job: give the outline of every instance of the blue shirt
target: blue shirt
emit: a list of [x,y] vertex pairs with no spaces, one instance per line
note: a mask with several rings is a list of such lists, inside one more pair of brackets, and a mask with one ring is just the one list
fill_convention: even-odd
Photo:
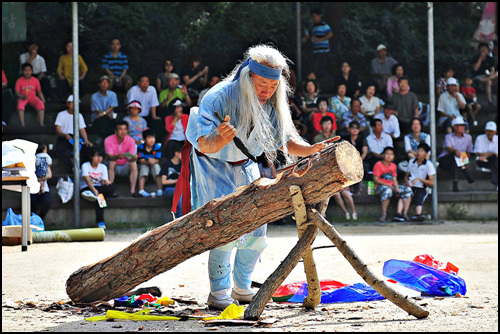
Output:
[[[191,186],[191,203],[193,210],[202,206],[210,200],[232,193],[236,188],[247,185],[260,177],[258,165],[251,160],[239,165],[233,165],[227,162],[235,162],[248,159],[232,142],[223,147],[218,153],[208,153],[203,156],[198,155],[194,150],[199,150],[198,139],[215,131],[220,123],[212,112],[216,110],[223,119],[229,113],[228,109],[232,102],[237,100],[238,85],[239,80],[232,82],[222,82],[213,87],[204,97],[199,108],[192,108],[186,132],[187,139],[193,146],[190,156]],[[252,155],[259,156],[264,152],[258,143],[254,130],[248,138],[238,135],[242,141],[247,147]],[[267,101],[263,106],[270,118],[271,124],[277,129],[278,125],[274,108]],[[234,127],[235,120],[230,120]],[[277,139],[279,134],[275,133]]]
[[[320,38],[324,38],[328,33],[332,31],[328,24],[326,22],[322,21],[322,22],[314,26],[312,31],[312,35],[315,37]],[[317,42],[313,42],[313,53],[317,53],[328,52],[330,51],[329,46],[329,41],[328,39],[326,40]]]
[[148,160],[149,158],[160,159],[162,154],[161,153],[161,144],[159,143],[155,143],[151,151],[147,151],[145,143],[142,143],[137,146],[137,150],[138,160],[145,159],[143,160]]
[[[118,105],[117,96],[115,92],[111,91],[108,90],[104,96],[99,91],[93,94],[91,98],[91,111],[94,112],[98,110],[102,111],[106,110],[112,106],[114,107],[118,107]],[[98,116],[94,113],[93,112],[91,115],[91,119],[93,122],[96,118]]]
[[119,76],[121,75],[124,70],[128,70],[128,59],[126,55],[119,52],[118,56],[116,59],[110,51],[109,53],[105,54],[103,59],[102,62],[102,68],[104,69],[108,68],[114,75]]

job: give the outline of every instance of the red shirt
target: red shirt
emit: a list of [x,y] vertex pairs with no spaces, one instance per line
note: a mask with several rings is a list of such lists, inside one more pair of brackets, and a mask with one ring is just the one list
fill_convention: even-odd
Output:
[[464,97],[468,99],[472,99],[475,94],[476,96],[476,91],[474,87],[468,87],[462,86],[461,88],[461,92],[464,96]]
[[[397,177],[397,166],[393,163],[391,162],[389,166],[386,166],[382,161],[378,161],[374,166],[373,171],[373,176],[378,176],[380,181],[392,187],[393,183],[392,179],[390,180],[383,179],[381,176],[384,174],[392,174],[393,177]],[[377,183],[376,186],[378,186]]]
[[323,116],[321,112],[317,112],[313,114],[313,119],[312,121],[314,130],[313,135],[313,137],[317,135],[321,130],[322,132],[321,125],[321,119],[326,116],[330,116],[332,118],[333,122],[332,127],[332,131],[337,129],[336,118],[334,113],[333,112],[329,112],[327,111],[325,116]]
[[21,95],[26,96],[36,96],[36,92],[40,92],[41,88],[40,83],[38,79],[34,77],[30,77],[30,79],[25,79],[24,77],[20,77],[16,82],[15,89],[15,91],[20,93]]
[[2,83],[7,82],[7,79],[5,75],[4,70],[2,70]]

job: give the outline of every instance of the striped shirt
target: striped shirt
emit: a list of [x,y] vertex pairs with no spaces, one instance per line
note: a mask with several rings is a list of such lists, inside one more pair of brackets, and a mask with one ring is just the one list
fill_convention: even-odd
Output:
[[119,52],[118,57],[115,58],[111,52],[111,50],[109,53],[104,55],[104,57],[102,61],[102,68],[105,69],[109,69],[114,75],[118,76],[122,74],[123,70],[128,70],[128,59],[126,55]]
[[[321,23],[315,25],[312,30],[312,35],[317,38],[324,38],[328,33],[332,31],[330,27],[326,22],[322,21]],[[313,41],[313,53],[317,53],[328,52],[330,51],[329,46],[329,39],[322,41]]]

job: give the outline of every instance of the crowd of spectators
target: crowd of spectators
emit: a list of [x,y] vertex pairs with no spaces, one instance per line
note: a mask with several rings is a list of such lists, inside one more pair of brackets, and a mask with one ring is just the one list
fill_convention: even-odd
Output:
[[[72,72],[73,50],[71,41],[65,41],[56,72],[55,84],[50,83],[44,58],[39,54],[37,41],[27,42],[27,52],[19,56],[20,76],[16,81],[14,94],[9,93],[6,77],[2,71],[2,120],[5,127],[10,119],[9,111],[16,107],[21,125],[25,127],[24,114],[27,104],[37,112],[40,126],[44,126],[45,104],[57,100],[66,104],[66,109],[59,113],[55,122],[57,138],[53,152],[62,162],[68,173],[72,172],[73,120],[74,100],[71,94],[74,81],[79,80],[80,97],[91,93],[91,108],[80,113],[81,162],[89,164],[81,170],[87,174],[94,169],[107,169],[98,181],[84,179],[85,193],[89,191],[96,196],[102,187],[113,184],[118,174],[130,180],[130,197],[171,196],[180,167],[181,149],[184,142],[190,107],[198,105],[206,92],[220,81],[220,77],[210,74],[210,68],[202,64],[202,59],[197,55],[191,56],[184,66],[178,66],[167,56],[152,85],[147,75],[139,73],[133,83],[134,64],[129,64],[127,55],[122,52],[119,37],[110,39],[109,52],[103,55],[101,68],[89,69],[81,55],[77,55],[80,78],[75,79]],[[376,47],[376,57],[366,63],[371,79],[364,83],[359,81],[348,61],[341,61],[338,73],[329,73],[325,66],[330,54],[329,40],[334,36],[319,9],[311,12],[314,26],[311,32],[305,31],[303,42],[312,41],[313,57],[304,61],[309,62],[314,71],[308,73],[303,82],[297,84],[294,71],[289,79],[294,90],[290,98],[290,110],[295,125],[301,136],[311,143],[328,139],[337,135],[350,142],[358,149],[363,160],[365,171],[365,181],[373,181],[382,200],[381,220],[385,220],[387,200],[396,193],[399,197],[397,220],[406,220],[409,205],[408,198],[418,198],[415,218],[422,219],[421,208],[425,196],[410,182],[422,177],[419,165],[427,166],[430,158],[430,135],[422,130],[428,118],[422,118],[422,102],[410,88],[411,78],[405,75],[403,65],[394,57],[389,55],[387,46],[381,44]],[[439,169],[451,172],[453,191],[458,191],[457,179],[461,173],[469,182],[475,182],[468,172],[468,165],[459,165],[458,156],[476,154],[477,165],[492,170],[492,183],[497,184],[497,146],[496,123],[489,122],[483,135],[477,137],[475,147],[469,134],[471,127],[478,127],[477,115],[482,111],[475,92],[479,89],[485,92],[488,104],[492,104],[492,89],[498,81],[498,65],[487,44],[483,43],[478,46],[478,55],[471,60],[468,75],[460,80],[456,79],[454,69],[451,65],[436,82],[438,130],[447,133],[445,143],[440,143]],[[345,213],[347,219],[358,219],[351,194],[366,191],[362,182],[339,193],[335,200]],[[436,172],[426,166],[426,180],[416,184],[418,188],[430,187],[428,179]],[[99,72],[99,82],[90,85],[85,78],[89,71]],[[150,175],[156,187],[156,194],[144,190]],[[86,129],[90,125],[98,137],[94,142],[89,141]],[[335,87],[334,93],[322,92],[320,82]],[[404,176],[404,183],[398,187],[397,172]],[[124,196],[113,189],[106,192],[109,196]],[[103,223],[102,212],[96,208],[96,219]],[[125,110],[118,110],[122,102]],[[351,211],[346,209],[343,199]],[[39,179],[46,182],[46,176]]]

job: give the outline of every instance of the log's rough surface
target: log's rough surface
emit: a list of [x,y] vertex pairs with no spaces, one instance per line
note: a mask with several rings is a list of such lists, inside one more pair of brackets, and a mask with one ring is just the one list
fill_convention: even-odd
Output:
[[363,174],[362,160],[354,146],[345,141],[331,143],[319,153],[302,159],[295,164],[279,172],[276,181],[262,178],[247,186],[236,189],[233,193],[214,200],[174,221],[161,226],[141,236],[120,252],[98,262],[81,268],[71,274],[66,283],[66,291],[71,300],[83,303],[118,298],[138,285],[174,267],[188,259],[204,252],[231,242],[265,224],[293,214],[294,210],[288,189],[292,185],[300,186],[306,205],[313,205],[332,196],[343,188],[361,181]]

